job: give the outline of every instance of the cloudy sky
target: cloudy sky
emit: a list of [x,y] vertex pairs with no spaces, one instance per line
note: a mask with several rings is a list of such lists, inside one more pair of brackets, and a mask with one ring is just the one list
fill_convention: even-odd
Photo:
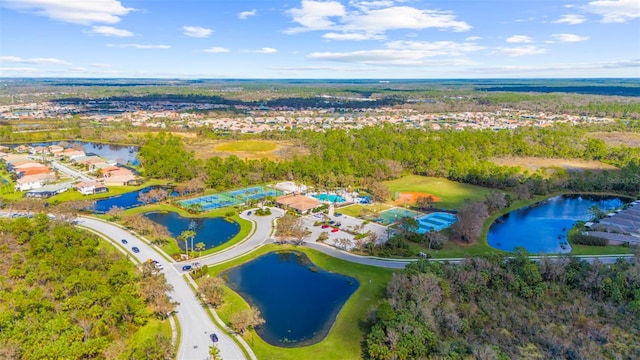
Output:
[[446,1],[400,0],[145,0],[1,0],[0,7],[0,77],[11,77],[281,78],[527,78],[550,77],[640,77],[640,0],[565,1],[561,0],[450,0]]

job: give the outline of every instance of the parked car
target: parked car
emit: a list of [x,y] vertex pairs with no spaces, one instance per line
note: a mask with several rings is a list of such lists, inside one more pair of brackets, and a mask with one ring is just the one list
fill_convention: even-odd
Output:
[[126,245],[127,243],[128,245],[128,241],[126,239],[122,239],[121,242],[121,243]]
[[334,228],[330,231],[333,233],[337,232],[340,230],[338,228]]
[[247,214],[248,215],[252,215],[252,211],[248,211]]
[[323,229],[327,229],[325,228],[331,227],[327,224],[324,224],[320,227]]
[[185,265],[182,267],[182,271],[190,271],[192,268],[192,266],[190,265]]
[[214,342],[214,343],[219,341],[219,340],[216,334],[215,333],[211,333],[213,334],[210,334],[210,339],[211,337],[212,342]]
[[134,253],[138,253],[140,252],[139,248],[134,246],[133,248],[132,246],[132,250]]

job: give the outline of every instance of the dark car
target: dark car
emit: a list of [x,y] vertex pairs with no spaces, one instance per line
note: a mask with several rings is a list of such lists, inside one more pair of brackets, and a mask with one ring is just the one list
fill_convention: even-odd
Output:
[[192,266],[190,265],[185,265],[182,267],[182,271],[188,271],[192,269]]
[[140,251],[138,247],[132,247],[132,251],[135,253],[139,253]]
[[215,333],[211,333],[213,334],[210,334],[210,339],[211,337],[212,342],[218,342],[219,339],[218,338],[216,334]]
[[121,242],[123,244],[128,244],[128,241],[126,239],[122,239]]

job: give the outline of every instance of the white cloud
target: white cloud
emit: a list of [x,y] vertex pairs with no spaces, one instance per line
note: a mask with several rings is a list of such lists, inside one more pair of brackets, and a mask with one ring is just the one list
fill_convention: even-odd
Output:
[[621,23],[626,22],[635,18],[640,18],[640,1],[636,0],[599,0],[590,2],[583,8],[587,11],[602,16],[601,22],[606,23]]
[[394,1],[390,0],[367,1],[363,1],[351,0],[350,5],[362,11],[368,11],[372,9],[390,7],[394,5]]
[[256,53],[263,53],[265,54],[276,53],[278,50],[274,48],[266,47],[264,47],[261,49],[253,51]]
[[94,63],[92,64],[91,65],[91,66],[99,68],[108,68],[112,66],[110,64],[100,63]]
[[317,30],[326,30],[330,29],[336,25],[330,18],[335,17],[342,17],[346,15],[346,9],[342,4],[336,1],[322,1],[302,0],[301,6],[303,7],[290,9],[287,13],[292,16],[294,22],[299,23],[302,27],[288,29],[286,32],[291,34],[304,31]]
[[202,51],[209,53],[227,53],[231,51],[227,48],[221,47],[212,47],[210,48],[205,49]]
[[587,36],[583,36],[572,34],[568,34],[564,33],[562,34],[554,34],[550,35],[557,41],[562,42],[576,42],[585,41],[589,39],[589,37]]
[[526,46],[510,47],[499,47],[495,50],[490,53],[490,55],[505,56],[513,56],[511,57],[528,55],[541,54],[546,53],[546,49],[531,45],[524,45]]
[[[393,41],[386,44],[386,49],[365,50],[349,52],[317,52],[307,55],[308,59],[342,62],[358,63],[368,65],[409,66],[462,65],[472,63],[465,59],[450,58],[463,55],[468,53],[484,49],[482,46],[472,43],[459,43],[448,41],[429,42],[415,41]],[[441,59],[429,59],[440,56],[449,58]]]
[[302,0],[300,8],[293,8],[287,12],[299,26],[287,29],[284,33],[293,34],[308,31],[332,31],[329,35],[324,37],[339,39],[346,39],[350,37],[355,40],[384,38],[384,33],[391,30],[405,29],[410,30],[420,30],[431,28],[446,29],[456,31],[467,31],[472,27],[465,22],[457,20],[454,13],[447,11],[422,9],[406,6],[394,6],[394,1],[351,1],[349,10],[338,1],[324,1]]
[[256,9],[252,9],[251,11],[243,11],[238,14],[238,18],[243,20],[256,15],[257,11]]
[[553,23],[565,23],[571,25],[575,25],[580,24],[586,21],[586,19],[584,16],[575,14],[569,14],[561,16],[558,20],[553,21]]
[[65,65],[70,65],[70,63],[66,61],[55,58],[30,58],[24,59],[20,57],[14,56],[0,56],[0,63],[9,63],[32,64],[42,64]]
[[94,26],[86,32],[90,33],[97,34],[105,36],[116,37],[128,37],[133,36],[133,33],[127,30],[122,29],[118,29],[110,26]]
[[384,39],[384,36],[379,35],[375,34],[353,33],[336,33],[330,32],[325,34],[321,36],[326,39],[333,40],[353,40],[357,41],[362,40],[379,40]]
[[506,39],[506,42],[513,43],[532,43],[533,41],[533,39],[531,37],[523,35],[514,35]]
[[48,17],[54,20],[85,25],[89,25],[95,23],[116,23],[120,21],[120,17],[125,15],[135,9],[124,7],[119,0],[92,0],[88,1],[68,0],[3,0],[3,6],[9,8],[42,16]]
[[68,72],[77,73],[86,73],[88,70],[86,68],[82,67],[77,67],[75,68],[71,68],[67,69]]
[[210,36],[213,31],[213,30],[201,27],[193,26],[183,26],[183,30],[184,30],[183,34],[190,37],[199,38],[205,38]]
[[465,31],[471,29],[471,26],[464,22],[454,20],[456,16],[449,12],[433,10],[423,10],[405,6],[398,6],[382,9],[372,10],[362,14],[350,15],[345,18],[346,22],[345,29],[349,29],[380,33],[390,30],[403,29],[412,29],[416,30],[420,29],[433,28],[450,29],[456,31]]
[[172,47],[169,45],[157,45],[137,44],[108,44],[106,45],[110,47],[121,48],[126,48],[147,49],[168,49]]
[[472,36],[465,38],[465,41],[475,41],[483,39],[481,38],[483,37],[475,36]]

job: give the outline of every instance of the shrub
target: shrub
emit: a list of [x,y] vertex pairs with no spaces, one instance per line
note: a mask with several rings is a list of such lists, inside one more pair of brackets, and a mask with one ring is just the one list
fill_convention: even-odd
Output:
[[232,217],[237,213],[234,211],[229,211],[225,213],[225,216],[228,217]]
[[589,235],[581,234],[575,234],[572,239],[573,243],[577,244],[595,246],[606,246],[608,245],[608,241],[607,239]]

